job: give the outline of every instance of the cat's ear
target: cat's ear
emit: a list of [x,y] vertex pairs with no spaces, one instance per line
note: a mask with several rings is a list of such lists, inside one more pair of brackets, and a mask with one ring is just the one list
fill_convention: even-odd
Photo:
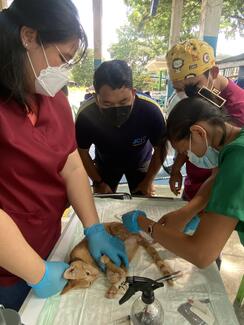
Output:
[[71,265],[64,273],[63,277],[68,280],[73,280],[77,279],[78,275],[79,275],[78,273],[78,269],[76,265]]
[[66,293],[72,289],[76,288],[79,284],[78,285],[77,281],[73,280],[69,280],[63,289],[61,293],[61,295]]
[[65,294],[66,293],[72,289],[78,289],[83,288],[81,289],[88,288],[89,288],[94,280],[95,280],[95,277],[93,281],[92,281],[85,279],[86,280],[81,279],[75,280],[68,280],[68,282],[61,293],[61,294]]

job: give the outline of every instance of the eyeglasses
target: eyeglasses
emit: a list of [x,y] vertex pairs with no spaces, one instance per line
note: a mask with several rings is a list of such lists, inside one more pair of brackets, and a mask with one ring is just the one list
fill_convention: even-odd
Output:
[[80,62],[83,56],[81,55],[79,50],[77,51],[72,59],[68,60],[65,57],[58,47],[55,44],[55,47],[64,61],[65,62],[62,66],[68,69],[72,69],[74,66],[75,65]]
[[225,104],[226,100],[220,96],[213,90],[208,89],[207,87],[203,86],[198,92],[199,95],[219,108],[220,108]]

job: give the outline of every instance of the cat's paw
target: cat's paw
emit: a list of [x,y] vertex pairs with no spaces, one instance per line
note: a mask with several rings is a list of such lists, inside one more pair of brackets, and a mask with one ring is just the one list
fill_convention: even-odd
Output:
[[106,298],[111,299],[115,298],[116,294],[117,296],[118,291],[118,287],[117,287],[114,285],[112,285],[108,290],[105,295]]
[[106,273],[107,278],[110,283],[116,283],[120,281],[121,279],[125,277],[126,273],[123,269],[119,269],[117,270],[116,271],[116,272],[109,270],[107,270],[107,275]]

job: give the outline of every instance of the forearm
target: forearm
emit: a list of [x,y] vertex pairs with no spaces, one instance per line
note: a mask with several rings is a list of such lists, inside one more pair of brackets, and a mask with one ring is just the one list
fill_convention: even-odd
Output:
[[227,241],[236,227],[238,220],[227,216],[209,212],[203,214],[201,221],[197,229],[192,236],[186,235],[175,229],[156,223],[142,215],[138,215],[137,220],[140,228],[149,233],[148,229],[151,229],[150,232],[153,239],[172,252],[180,257],[181,257],[201,268],[209,266],[219,255]]
[[88,151],[88,150],[79,149],[78,151],[86,171],[89,177],[94,181],[98,181],[98,183],[101,179],[101,177],[90,155]]
[[25,239],[17,226],[11,218],[2,210],[0,210],[0,265],[5,269],[28,282],[34,284],[41,280],[45,272],[45,266],[44,262],[40,256],[31,248]]
[[203,210],[206,206],[209,200],[211,194],[211,190],[214,183],[217,172],[217,170],[215,170],[211,176],[203,183],[191,201],[190,202],[180,209],[183,213],[184,215],[188,215],[189,219]]
[[76,213],[85,227],[88,227],[94,224],[99,222],[99,221],[92,194],[89,183],[87,175],[83,169],[81,168],[74,170],[66,184],[69,201],[73,207]]
[[148,182],[153,182],[154,179],[160,169],[162,163],[161,162],[161,152],[159,147],[155,148],[154,147],[154,152],[150,163],[148,169],[147,173],[145,177],[145,180],[150,181]]
[[161,140],[159,146],[158,145],[159,151],[159,156],[161,161],[161,165],[163,164],[167,156],[168,150],[168,144],[169,144],[166,136],[164,136]]
[[[194,237],[186,235],[183,233],[174,229],[169,228],[158,223],[153,226],[153,231],[152,238],[164,247],[178,256],[202,268],[202,261],[198,246]],[[148,227],[154,223],[152,220],[144,217],[138,217],[138,223],[143,231],[148,232]]]
[[87,175],[83,166],[81,162],[78,167],[74,168],[68,175],[67,177],[64,177],[66,185],[67,192],[70,204],[72,205],[76,213],[85,227],[88,227],[94,224],[99,222],[99,221],[92,194],[90,186]]
[[172,174],[181,170],[182,167],[187,160],[187,156],[184,154],[177,153],[177,155],[175,159],[174,163],[172,167],[172,171],[171,175]]

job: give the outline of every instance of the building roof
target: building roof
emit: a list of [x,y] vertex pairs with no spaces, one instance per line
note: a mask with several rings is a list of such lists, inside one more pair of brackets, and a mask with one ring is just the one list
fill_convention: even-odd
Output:
[[166,60],[165,57],[157,57],[154,59],[149,61],[146,66],[146,69],[151,72],[159,72],[161,70],[166,70],[167,68]]
[[236,56],[232,56],[221,60],[216,61],[216,63],[219,65],[220,64],[234,62],[239,61],[243,61],[244,59],[244,53],[241,54]]

